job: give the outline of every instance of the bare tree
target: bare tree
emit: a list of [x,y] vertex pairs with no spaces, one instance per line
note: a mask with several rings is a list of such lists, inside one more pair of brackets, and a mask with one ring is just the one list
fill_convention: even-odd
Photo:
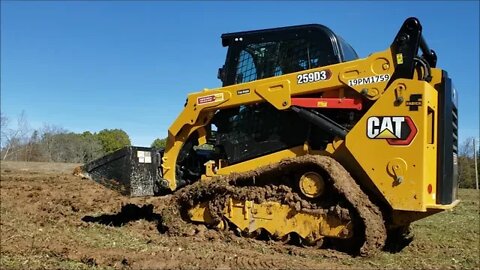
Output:
[[59,146],[57,142],[58,138],[57,138],[59,134],[67,133],[67,131],[59,126],[44,124],[40,131],[40,147],[46,161],[58,161],[59,150],[60,152]]
[[7,116],[2,112],[0,112],[0,127],[1,125],[0,131],[1,135],[0,144],[2,149],[5,147],[7,139],[8,132],[7,131],[9,123],[9,120]]
[[468,137],[470,138],[466,138],[460,145],[459,150],[459,155],[462,156],[469,157],[473,157],[473,143],[472,145],[474,138],[472,137]]
[[473,142],[474,138],[471,137],[466,139],[459,145],[458,166],[458,176],[459,186],[463,188],[475,188],[475,177],[476,177]]
[[13,154],[18,155],[19,152],[26,149],[19,147],[27,141],[30,128],[25,111],[22,111],[17,119],[16,128],[9,127],[9,121],[6,116],[2,115],[1,120],[2,129],[1,133],[2,141],[2,159],[4,160],[8,157]]

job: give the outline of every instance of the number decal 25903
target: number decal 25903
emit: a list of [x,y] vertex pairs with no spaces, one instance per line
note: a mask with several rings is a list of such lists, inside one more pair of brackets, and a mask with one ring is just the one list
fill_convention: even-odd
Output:
[[297,84],[311,83],[314,82],[327,80],[331,77],[331,73],[330,70],[321,70],[323,71],[318,71],[301,74],[297,75]]

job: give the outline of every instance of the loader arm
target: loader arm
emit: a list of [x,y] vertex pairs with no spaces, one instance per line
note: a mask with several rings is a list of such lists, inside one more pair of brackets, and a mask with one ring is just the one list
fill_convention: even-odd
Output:
[[[221,88],[205,90],[200,92],[189,94],[184,108],[180,114],[168,130],[168,137],[166,149],[162,161],[163,177],[168,180],[168,185],[171,190],[176,190],[175,171],[176,158],[183,144],[188,137],[209,123],[215,111],[239,106],[265,102],[269,103],[279,110],[286,110],[292,108],[292,99],[311,94],[316,94],[320,97],[322,93],[337,90],[336,102],[341,103],[344,99],[346,103],[353,98],[351,93],[349,98],[345,96],[345,91],[351,89],[368,100],[377,100],[386,89],[389,81],[395,71],[395,63],[392,58],[392,51],[388,49],[383,52],[373,54],[367,58],[304,71]],[[319,99],[319,107],[329,105],[326,97],[323,104]],[[205,137],[199,136],[199,144],[205,143]],[[373,81],[367,84],[360,83],[360,79]],[[315,80],[317,75],[318,81],[309,82],[309,76]]]

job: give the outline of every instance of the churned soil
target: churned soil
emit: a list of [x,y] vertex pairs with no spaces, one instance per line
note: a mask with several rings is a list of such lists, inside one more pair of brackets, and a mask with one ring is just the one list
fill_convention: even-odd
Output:
[[479,267],[478,252],[478,193],[460,190],[466,199],[453,211],[442,213],[418,222],[413,228],[418,237],[407,247],[397,253],[380,252],[372,257],[353,256],[335,250],[310,248],[282,244],[278,242],[237,237],[233,232],[219,232],[200,225],[187,223],[181,220],[178,211],[178,194],[161,197],[131,198],[125,197],[90,180],[72,176],[73,168],[80,164],[1,162],[0,190],[0,269],[60,268],[65,269],[115,268],[130,269],[313,269],[418,268],[447,268],[458,269]]

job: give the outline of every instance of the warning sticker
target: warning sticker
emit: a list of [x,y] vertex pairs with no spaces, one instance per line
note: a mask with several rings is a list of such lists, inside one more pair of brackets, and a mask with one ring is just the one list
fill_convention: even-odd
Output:
[[243,89],[241,90],[237,90],[237,95],[243,95],[248,94],[250,93],[250,89]]
[[324,101],[318,101],[317,103],[317,107],[328,107],[328,102]]
[[151,152],[147,151],[137,151],[138,162],[141,163],[151,163],[152,161],[151,156]]
[[197,100],[197,104],[199,105],[211,103],[221,101],[225,100],[224,99],[224,94],[222,93],[216,93],[218,94],[214,94],[206,96],[198,97]]

